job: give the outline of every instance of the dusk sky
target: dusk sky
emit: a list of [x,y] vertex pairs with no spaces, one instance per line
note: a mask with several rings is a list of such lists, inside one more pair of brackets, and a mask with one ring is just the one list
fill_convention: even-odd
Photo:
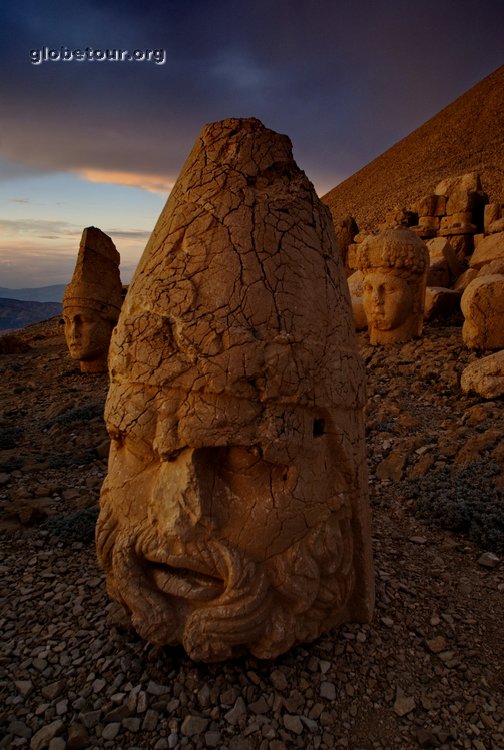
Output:
[[[296,160],[321,195],[366,164],[439,111],[504,62],[504,0],[373,0],[168,0],[153,2],[3,0],[0,10],[0,286],[14,288],[67,283],[72,275],[82,228],[93,224],[112,236],[121,255],[121,276],[128,282],[186,156],[203,124],[228,117],[258,117],[268,127],[291,136]],[[89,56],[119,49],[142,57],[152,49],[151,60],[89,60]],[[46,49],[60,52],[63,47],[67,56],[80,49],[88,59],[38,62]]]

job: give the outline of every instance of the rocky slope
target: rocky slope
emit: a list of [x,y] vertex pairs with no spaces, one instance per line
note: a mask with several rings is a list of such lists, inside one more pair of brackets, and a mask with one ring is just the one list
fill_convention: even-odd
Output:
[[358,336],[368,373],[368,448],[378,604],[372,625],[348,625],[270,663],[249,658],[218,665],[194,664],[178,649],[157,649],[144,643],[127,627],[106,595],[103,577],[95,562],[93,531],[99,488],[106,471],[107,442],[101,415],[107,387],[107,375],[84,375],[68,356],[57,319],[24,329],[29,352],[0,355],[0,426],[1,590],[4,599],[0,619],[0,747],[60,750],[83,748],[268,750],[346,748],[350,750],[412,750],[419,748],[501,750],[504,746],[504,566],[488,552],[504,557],[504,445],[502,434],[504,399],[487,402],[460,394],[459,373],[476,356],[463,349],[459,327],[428,327],[421,341],[387,347],[370,347],[365,333]]
[[349,178],[328,192],[322,199],[330,208],[336,224],[347,214],[353,215],[361,229],[370,229],[383,222],[387,213],[396,208],[409,207],[421,197],[431,193],[439,181],[447,177],[475,171],[480,173],[483,185],[491,201],[504,200],[504,65],[495,71],[406,137]]

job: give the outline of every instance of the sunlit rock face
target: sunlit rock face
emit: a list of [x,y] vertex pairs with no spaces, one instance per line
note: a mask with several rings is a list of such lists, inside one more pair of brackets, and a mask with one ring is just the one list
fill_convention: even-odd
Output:
[[[462,296],[461,309],[464,316],[464,323],[462,329],[462,336],[465,344],[469,349],[485,350],[500,349],[504,348],[504,273],[491,273],[492,269],[490,265],[481,269],[478,277],[469,283]],[[494,260],[493,265],[498,265]]]
[[356,350],[348,292],[328,210],[320,203],[309,180],[293,161],[290,139],[268,130],[256,119],[232,119],[206,126],[195,144],[153,232],[133,280],[111,342],[110,385],[105,417],[112,440],[109,470],[102,492],[96,544],[111,596],[125,606],[138,633],[154,644],[182,644],[193,660],[223,660],[245,652],[269,659],[345,621],[369,621],[374,603],[363,423],[364,368]]
[[66,341],[71,357],[80,362],[80,369],[84,372],[102,372],[107,370],[107,356],[112,330],[117,321],[122,303],[122,289],[119,271],[120,256],[110,237],[97,228],[88,226],[83,232],[75,270],[71,281],[65,290],[63,302],[63,315]]
[[429,265],[429,254],[425,243],[406,228],[394,228],[366,237],[362,243],[351,246],[349,253],[349,265],[363,272],[363,304],[368,323],[368,330],[371,344],[383,344],[403,342],[420,335],[422,331],[426,282]]

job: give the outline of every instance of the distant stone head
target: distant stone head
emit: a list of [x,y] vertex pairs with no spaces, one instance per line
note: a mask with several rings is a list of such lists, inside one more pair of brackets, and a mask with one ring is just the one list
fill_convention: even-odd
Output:
[[83,232],[76,265],[72,279],[65,291],[63,301],[63,317],[67,344],[71,358],[79,360],[81,372],[101,372],[107,370],[107,357],[112,329],[117,322],[122,302],[122,288],[119,271],[120,256],[111,238],[99,229],[94,227],[87,227]]

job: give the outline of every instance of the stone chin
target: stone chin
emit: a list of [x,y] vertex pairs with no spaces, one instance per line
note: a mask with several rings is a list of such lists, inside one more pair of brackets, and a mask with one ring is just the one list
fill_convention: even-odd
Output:
[[110,511],[105,509],[100,516],[97,528],[97,549],[100,560],[106,571],[109,593],[130,612],[132,625],[143,638],[157,645],[182,644],[190,657],[197,661],[212,662],[235,657],[247,652],[259,658],[273,659],[297,643],[311,641],[323,632],[349,619],[349,606],[355,582],[352,538],[349,519],[343,511],[331,514],[329,520],[315,527],[301,540],[263,563],[258,563],[225,541],[206,538],[183,544],[177,539],[161,538],[147,522],[133,534],[124,533]]

